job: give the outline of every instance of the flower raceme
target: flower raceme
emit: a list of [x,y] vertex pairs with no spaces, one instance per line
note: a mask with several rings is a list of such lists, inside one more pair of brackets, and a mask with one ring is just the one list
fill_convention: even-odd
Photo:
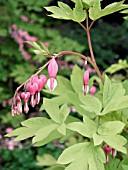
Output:
[[23,99],[24,103],[24,112],[27,113],[28,113],[29,109],[28,105],[28,101],[30,98],[31,95],[31,101],[30,103],[33,108],[36,104],[39,104],[40,100],[40,93],[43,88],[46,84],[46,82],[48,86],[51,91],[53,91],[57,85],[56,77],[58,70],[58,65],[54,57],[53,57],[50,62],[48,66],[48,73],[49,77],[48,82],[45,75],[39,75],[41,76],[35,75],[33,75],[30,79],[27,85],[26,84],[26,88],[25,92],[20,92],[20,94],[18,93],[15,95],[12,101],[12,116],[17,115],[15,114],[20,115],[22,112],[22,105],[21,98]]
[[58,70],[58,65],[54,57],[52,57],[48,66],[48,73],[49,77],[48,82],[45,75],[39,75],[41,76],[35,75],[31,77],[29,81],[27,85],[26,84],[26,88],[25,92],[21,92],[20,96],[17,92],[16,97],[13,98],[12,107],[12,116],[16,115],[14,114],[20,115],[22,112],[22,103],[20,97],[24,100],[24,112],[27,113],[28,113],[29,109],[28,105],[28,101],[31,95],[31,101],[30,103],[33,108],[36,104],[39,104],[40,100],[40,91],[42,90],[46,83],[51,91],[53,91],[57,85],[56,77]]
[[16,115],[14,114],[20,115],[22,112],[22,105],[21,98],[23,99],[24,103],[24,112],[27,113],[28,113],[29,109],[28,105],[28,101],[30,98],[31,95],[31,101],[30,103],[33,108],[36,104],[39,104],[40,98],[40,92],[43,88],[45,85],[47,81],[47,79],[45,75],[36,76],[38,75],[36,75],[31,78],[29,82],[26,86],[26,90],[25,92],[21,92],[16,95],[17,96],[13,98],[12,103],[12,116]]
[[[58,69],[58,65],[56,61],[54,56],[53,56],[48,65],[48,73],[49,77],[48,81],[45,75],[42,75],[38,76],[37,74],[32,76],[27,84],[27,86],[24,82],[23,85],[26,85],[25,90],[25,92],[17,92],[12,100],[12,116],[17,115],[15,114],[20,115],[22,112],[22,106],[21,97],[24,102],[24,112],[27,113],[28,113],[29,109],[28,104],[29,98],[30,100],[30,105],[33,107],[35,107],[36,104],[39,104],[40,100],[40,93],[42,89],[43,89],[47,82],[47,86],[49,87],[50,91],[53,91],[57,85],[56,74],[57,76]],[[84,95],[86,95],[88,93],[89,89],[89,70],[86,70],[84,73],[83,77],[84,91]],[[90,89],[90,94],[94,95],[96,88],[94,87],[92,87],[91,91]]]
[[56,77],[58,70],[58,65],[54,57],[53,56],[48,66],[48,72],[49,78],[47,82],[47,85],[51,91],[53,91],[57,85]]

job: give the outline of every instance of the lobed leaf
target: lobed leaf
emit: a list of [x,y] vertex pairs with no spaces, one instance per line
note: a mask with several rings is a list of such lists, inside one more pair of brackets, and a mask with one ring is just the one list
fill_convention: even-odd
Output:
[[75,8],[73,10],[66,4],[62,2],[58,2],[58,5],[59,7],[54,6],[50,7],[45,7],[46,10],[50,12],[52,12],[52,14],[48,16],[52,16],[51,17],[59,19],[72,20],[76,22],[81,22],[85,20],[86,16],[85,11],[83,9],[83,5],[81,0],[75,0]]
[[59,106],[52,100],[44,98],[44,103],[43,101],[44,107],[44,108],[48,114],[52,119],[54,121],[57,123],[60,123],[61,122],[59,114]]
[[82,143],[74,145],[66,149],[60,156],[58,160],[58,163],[63,164],[69,164],[66,168],[65,170],[79,169],[81,170],[86,169],[91,170],[95,169],[96,170],[104,170],[104,164],[106,160],[105,155],[103,151],[100,147],[94,147],[94,145],[90,142],[85,142],[87,143]]
[[94,133],[95,135],[97,128],[97,127],[94,121],[93,121],[87,117],[85,118],[84,119],[84,123],[78,122],[74,122],[67,125],[67,128],[71,130],[75,131],[86,137],[92,138],[93,136]]
[[125,124],[119,121],[108,121],[110,122],[106,122],[99,126],[98,130],[98,134],[103,135],[114,135],[120,133],[123,129],[125,125]]
[[68,104],[63,104],[61,107],[59,112],[60,118],[62,122],[63,123],[66,119],[69,114],[70,111],[67,105]]
[[123,136],[119,135],[115,135],[103,136],[104,135],[101,136],[104,141],[110,146],[116,150],[126,154],[127,152],[126,148],[124,146],[127,142],[127,141]]
[[78,92],[82,92],[83,82],[83,77],[84,71],[80,69],[77,65],[75,65],[70,78],[71,78],[71,84],[73,88],[75,91],[75,92],[80,93]]
[[35,134],[39,129],[44,127],[51,123],[51,120],[50,120],[46,118],[39,117],[35,118],[31,118],[22,122],[21,124],[24,126],[27,126],[25,127],[21,127],[17,129],[6,135],[8,137],[17,136],[15,139],[15,141],[18,141],[26,139],[35,135]]
[[46,138],[51,134],[51,132],[55,130],[58,126],[59,125],[53,122],[52,122],[46,126],[42,128],[37,131],[36,130],[35,137],[33,139],[33,143],[44,140]]
[[108,5],[103,9],[101,9],[101,7],[100,0],[99,1],[98,3],[98,1],[94,1],[93,6],[90,7],[89,11],[89,15],[90,19],[95,20],[96,20],[102,17],[113,13],[124,9],[128,8],[128,5],[123,4],[124,2],[124,0],[123,0],[119,2],[115,2]]
[[99,99],[93,96],[89,95],[84,96],[84,94],[83,93],[79,93],[79,98],[82,103],[82,105],[80,105],[81,107],[90,112],[93,112],[97,114],[97,115],[100,114],[102,107],[102,105]]

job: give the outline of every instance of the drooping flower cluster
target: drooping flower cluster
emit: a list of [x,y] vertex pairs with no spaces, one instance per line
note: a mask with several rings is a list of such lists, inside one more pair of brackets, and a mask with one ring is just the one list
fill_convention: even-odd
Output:
[[37,76],[39,75],[33,75],[30,79],[25,88],[25,92],[21,92],[16,94],[16,95],[12,100],[12,116],[17,115],[15,114],[20,115],[22,112],[22,104],[21,97],[24,102],[24,112],[27,113],[28,113],[29,109],[28,102],[30,98],[30,104],[33,108],[36,104],[39,104],[40,100],[40,93],[42,89],[43,89],[47,82],[48,88],[49,86],[50,91],[53,91],[57,85],[56,77],[58,70],[58,65],[54,57],[53,56],[49,63],[48,68],[49,79],[47,80],[46,76],[42,74],[43,75]]
[[109,154],[112,153],[112,157],[113,159],[116,155],[116,150],[112,148],[109,146],[104,146],[103,148],[106,154],[106,163],[109,163]]
[[[35,107],[35,105],[39,104],[40,100],[40,93],[42,89],[43,89],[47,82],[47,86],[49,87],[50,91],[52,91],[56,88],[57,84],[56,76],[58,71],[58,65],[54,56],[53,56],[51,60],[49,61],[47,65],[48,65],[48,73],[49,77],[48,81],[45,75],[41,75],[39,76],[36,74],[32,76],[29,80],[29,83],[27,80],[27,84],[25,83],[22,84],[25,85],[25,91],[23,92],[17,92],[12,100],[12,116],[17,115],[15,114],[20,115],[22,112],[22,99],[24,102],[24,109],[23,109],[25,113],[28,113],[29,109],[28,102],[30,98],[30,105],[33,107]],[[88,92],[89,90],[89,72],[87,69],[84,73],[83,78],[83,88],[84,94],[85,96]],[[96,91],[96,87],[95,86],[92,86],[91,90],[90,88],[90,94],[93,95],[94,95]]]

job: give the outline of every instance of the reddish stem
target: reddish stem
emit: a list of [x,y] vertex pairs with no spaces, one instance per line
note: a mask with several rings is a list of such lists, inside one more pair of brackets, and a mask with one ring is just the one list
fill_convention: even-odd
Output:
[[[80,57],[87,61],[93,66],[100,78],[102,77],[99,70],[96,66],[94,62],[89,58],[91,57],[87,57],[82,54],[76,52],[68,51],[63,51],[55,55],[55,58],[58,58],[64,55],[75,55]],[[14,97],[14,99],[20,89],[21,88],[28,83],[30,79],[34,76],[39,74],[41,71],[47,67],[50,61],[50,59],[43,67],[39,68],[39,70],[33,75],[18,87],[15,92]]]
[[104,80],[98,67],[96,63],[96,60],[95,59],[93,50],[91,40],[90,33],[90,29],[92,25],[92,23],[89,28],[89,26],[88,22],[89,24],[88,19],[88,10],[86,10],[86,29],[88,30],[86,30],[88,42],[90,52],[91,56],[91,59],[95,66],[96,67],[94,67],[100,78],[103,84],[104,84]]

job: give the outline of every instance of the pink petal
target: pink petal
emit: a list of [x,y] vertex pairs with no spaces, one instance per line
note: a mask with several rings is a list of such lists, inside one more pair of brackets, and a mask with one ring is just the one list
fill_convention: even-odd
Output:
[[49,66],[48,64],[48,73],[50,78],[55,78],[58,71],[58,65],[54,57],[51,59]]

